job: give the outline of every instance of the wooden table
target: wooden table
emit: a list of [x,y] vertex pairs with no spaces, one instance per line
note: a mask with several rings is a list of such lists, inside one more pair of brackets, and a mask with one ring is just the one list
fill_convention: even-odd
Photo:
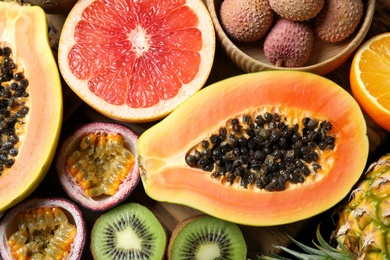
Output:
[[[269,227],[255,227],[241,226],[248,244],[248,257],[255,259],[256,253],[266,254],[273,249],[272,244],[287,245],[290,241],[286,234],[299,238],[301,241],[310,243],[314,236],[315,227],[321,222],[324,230],[324,237],[331,232],[333,227],[330,217],[332,209],[315,217],[298,222],[285,225]],[[188,207],[164,203],[159,203],[148,198],[140,184],[137,188],[125,202],[136,201],[149,207],[156,215],[167,230],[168,235],[179,222],[190,216],[201,213]],[[91,121],[103,121],[110,122],[113,121],[98,114],[74,95],[64,83],[64,122],[61,139],[82,124]],[[217,42],[215,59],[212,71],[206,85],[226,78],[244,73],[231,62]],[[380,128],[367,117],[367,121],[371,152],[369,162],[376,159],[385,152],[389,152],[387,138],[389,133]],[[390,0],[377,0],[375,15],[367,39],[379,33],[390,31]],[[31,196],[54,196],[67,197],[59,185],[54,167],[52,167],[47,176],[38,188]],[[326,76],[349,91],[349,71],[351,58],[340,67]],[[56,43],[64,16],[55,16],[49,15],[49,21],[56,30],[51,31],[53,50],[56,51]],[[94,222],[102,213],[82,209],[89,232]],[[140,133],[152,124],[127,124]],[[83,259],[92,259],[89,249],[89,236],[88,238]]]

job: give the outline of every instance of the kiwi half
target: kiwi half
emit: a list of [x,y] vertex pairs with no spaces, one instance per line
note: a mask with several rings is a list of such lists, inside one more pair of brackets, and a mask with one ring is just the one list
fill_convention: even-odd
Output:
[[106,260],[141,259],[160,260],[164,258],[167,244],[167,238],[165,230],[153,213],[146,207],[137,203],[127,203],[116,207],[108,211],[98,218],[94,224],[91,233],[91,251],[95,260]]
[[173,230],[168,247],[168,259],[175,260],[189,259],[198,260],[242,260],[246,259],[247,249],[245,240],[241,231],[238,225],[207,215],[201,215],[199,216],[192,217],[178,224],[176,228]]

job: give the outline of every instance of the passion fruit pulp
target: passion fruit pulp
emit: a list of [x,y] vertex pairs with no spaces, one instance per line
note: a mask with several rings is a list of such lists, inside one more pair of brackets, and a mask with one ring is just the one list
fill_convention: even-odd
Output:
[[140,176],[137,162],[136,161],[136,145],[138,138],[138,134],[128,127],[120,124],[114,123],[93,122],[81,126],[63,142],[60,148],[56,162],[56,167],[60,182],[63,188],[69,197],[85,208],[95,211],[102,211],[113,207],[127,198],[139,182]]
[[31,198],[16,205],[5,213],[0,222],[0,259],[41,259],[61,259],[76,260],[81,259],[86,239],[86,229],[84,220],[81,212],[75,204],[67,199],[54,197],[50,198],[40,198]]

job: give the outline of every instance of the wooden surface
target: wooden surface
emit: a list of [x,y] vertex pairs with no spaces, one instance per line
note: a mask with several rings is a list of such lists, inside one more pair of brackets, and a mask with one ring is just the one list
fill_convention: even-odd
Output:
[[[248,243],[248,257],[255,259],[256,253],[267,254],[270,250],[274,250],[272,244],[285,245],[290,244],[286,234],[309,241],[314,238],[314,228],[320,222],[330,222],[329,216],[331,211],[330,210],[310,219],[285,225],[270,227],[256,227],[240,226]],[[143,204],[147,206],[154,212],[166,229],[169,236],[174,227],[181,221],[188,217],[199,214],[200,212],[187,207],[165,203],[159,203],[148,198],[144,192],[141,183],[133,193],[125,202],[135,201]],[[86,105],[71,92],[64,83],[64,123],[62,131],[61,140],[76,128],[82,124],[91,121],[105,121],[110,122],[111,120],[100,115]],[[243,73],[227,57],[217,41],[217,46],[215,59],[212,71],[206,85],[210,84],[223,79]],[[375,13],[372,25],[366,38],[368,38],[380,33],[390,31],[390,1],[377,0]],[[387,141],[388,133],[376,125],[367,117],[367,122],[371,153],[369,161],[378,158],[379,154],[387,150]],[[38,188],[31,196],[54,196],[67,197],[58,182],[55,170],[53,166],[42,183]],[[326,77],[334,81],[349,91],[349,70],[351,58],[338,69],[326,75]],[[58,37],[64,16],[55,16],[48,16],[51,27],[50,33],[52,40],[52,46],[55,53],[56,51],[56,37]],[[82,209],[85,217],[88,231],[92,228],[94,222],[102,213]],[[153,124],[127,124],[140,134],[143,130]],[[89,232],[83,259],[92,259],[89,249]],[[331,224],[326,231],[331,232]]]

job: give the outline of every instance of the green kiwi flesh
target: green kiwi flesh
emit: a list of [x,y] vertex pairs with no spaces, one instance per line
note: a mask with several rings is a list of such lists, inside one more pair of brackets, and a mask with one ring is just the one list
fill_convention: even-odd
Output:
[[168,259],[175,260],[189,259],[200,260],[231,260],[242,260],[246,259],[247,249],[245,240],[241,231],[237,224],[229,222],[207,215],[200,215],[202,216],[193,217],[178,224],[178,225],[173,232],[169,242],[168,251]]
[[94,224],[91,233],[91,251],[95,260],[104,260],[141,259],[160,260],[164,258],[167,244],[167,237],[164,229],[160,222],[150,210],[144,206],[137,203],[127,203],[116,207],[108,211],[98,218]]

